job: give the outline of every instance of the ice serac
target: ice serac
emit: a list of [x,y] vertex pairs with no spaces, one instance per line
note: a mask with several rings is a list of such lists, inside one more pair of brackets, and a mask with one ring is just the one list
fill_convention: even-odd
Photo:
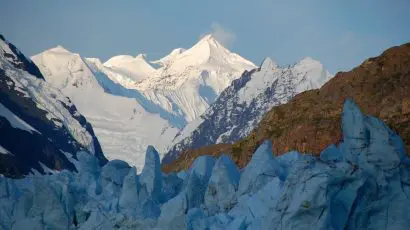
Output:
[[[399,140],[398,136],[381,121],[374,117],[367,117],[361,113],[360,108],[351,100],[347,100],[344,105],[343,124],[344,142],[347,143],[343,146],[348,154],[346,155],[347,159],[356,164],[365,167],[375,166],[380,169],[387,172],[397,169],[405,155],[405,147],[403,142]],[[366,154],[360,154],[364,152]],[[370,167],[368,170],[372,170]],[[386,153],[391,153],[387,155]]]
[[[48,50],[32,57],[33,61],[37,64],[48,82],[58,88],[75,103],[80,112],[90,121],[106,155],[110,160],[117,159],[123,160],[136,167],[140,172],[144,163],[145,151],[148,145],[152,144],[164,153],[165,147],[178,131],[173,124],[178,123],[171,117],[167,117],[163,111],[145,98],[138,91],[125,88],[118,82],[135,82],[116,68],[106,67],[99,59],[91,58],[86,59],[61,47]],[[143,61],[144,57],[138,56],[137,58],[129,57],[116,58],[110,61],[112,65],[128,64]],[[129,59],[130,63],[125,61]]]
[[184,150],[197,149],[201,147],[219,143],[231,143],[239,140],[247,136],[258,124],[264,114],[276,106],[286,103],[299,93],[309,90],[319,88],[333,77],[324,67],[321,63],[311,58],[306,58],[291,66],[279,66],[270,58],[266,58],[259,68],[245,73],[239,78],[235,80],[225,89],[211,106],[201,116],[185,127],[173,141],[168,152],[164,157],[163,162],[168,163],[177,158]]
[[[21,177],[34,171],[42,173],[47,173],[65,169],[75,170],[75,168],[71,161],[72,158],[76,158],[76,151],[84,150],[96,156],[100,164],[106,163],[106,159],[103,154],[99,143],[90,124],[79,112],[72,102],[60,91],[44,81],[44,77],[34,63],[23,55],[16,47],[0,36],[0,124],[0,146],[3,151],[0,155],[0,174],[12,177]],[[62,48],[58,48],[57,52],[64,52]]]
[[[239,172],[227,156],[221,156],[216,160],[211,156],[200,156],[187,172],[183,184],[169,179],[178,177],[173,174],[164,175],[161,180],[162,184],[174,185],[177,192],[172,196],[162,196],[163,200],[158,202],[148,193],[143,194],[142,183],[133,167],[125,177],[120,193],[112,193],[110,198],[102,193],[89,193],[89,184],[81,183],[75,178],[90,178],[90,184],[99,184],[102,179],[115,178],[116,171],[108,169],[103,178],[101,171],[93,155],[78,154],[82,165],[90,164],[90,170],[81,166],[77,173],[66,171],[57,174],[32,176],[19,180],[0,177],[0,227],[8,229],[37,227],[41,229],[87,229],[91,228],[120,229],[348,229],[381,229],[386,230],[407,229],[410,224],[410,160],[405,152],[400,138],[378,118],[363,114],[353,101],[347,100],[342,114],[343,142],[331,146],[322,152],[323,156],[303,155],[297,152],[290,152],[280,156],[273,156],[271,142],[267,141],[260,146],[243,172]],[[157,159],[155,152],[151,148],[146,151]],[[117,168],[123,168],[123,164],[116,162]],[[141,200],[141,194],[146,197]]]
[[129,164],[123,161],[119,160],[112,160],[107,163],[101,170],[101,178],[102,188],[106,187],[109,183],[114,183],[115,185],[122,186],[124,177],[129,173],[130,168]]
[[238,195],[251,194],[261,189],[271,178],[275,177],[279,177],[285,180],[286,174],[285,176],[282,168],[277,160],[273,158],[272,145],[271,141],[265,141],[256,151],[252,157],[251,161],[245,168],[241,176],[238,189]]
[[136,212],[139,204],[139,200],[138,195],[140,188],[138,182],[138,178],[136,174],[136,168],[134,167],[130,169],[128,173],[124,179],[121,194],[119,198],[119,204],[118,202],[119,209],[123,211],[124,213],[132,216],[136,215]]
[[193,164],[192,168],[191,168],[189,177],[187,179],[185,191],[187,199],[187,205],[188,209],[199,207],[203,202],[208,182],[211,175],[212,171],[215,161],[213,157],[209,156],[201,156],[196,159]]
[[214,215],[221,212],[226,212],[232,208],[237,202],[236,192],[238,188],[240,174],[238,169],[234,162],[226,155],[222,155],[216,162],[212,170],[212,174],[209,180],[204,199],[204,204],[206,208],[209,215]]
[[160,198],[162,187],[162,175],[160,162],[160,158],[158,153],[153,146],[148,146],[145,159],[145,164],[140,177],[140,182],[142,186],[142,189],[146,189],[147,195],[155,200],[159,200]]
[[163,229],[185,229],[186,227],[186,213],[188,209],[186,193],[182,192],[180,194],[164,203],[161,208],[161,214],[159,218],[158,219],[158,227],[162,228]]

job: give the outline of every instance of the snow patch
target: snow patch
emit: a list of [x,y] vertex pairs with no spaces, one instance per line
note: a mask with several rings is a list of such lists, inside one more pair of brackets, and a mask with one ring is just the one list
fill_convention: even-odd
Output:
[[3,154],[8,155],[6,154],[14,155],[11,153],[6,149],[0,145],[0,154]]
[[24,130],[31,133],[35,132],[39,134],[41,134],[40,132],[14,114],[2,104],[0,102],[0,116],[1,116],[7,119],[10,123],[12,127],[19,129]]

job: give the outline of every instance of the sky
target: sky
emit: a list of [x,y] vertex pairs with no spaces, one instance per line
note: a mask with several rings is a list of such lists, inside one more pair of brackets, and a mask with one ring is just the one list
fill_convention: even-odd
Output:
[[74,0],[70,1],[56,0],[52,1],[10,0],[0,0],[0,33],[27,55],[31,56],[53,47],[60,45],[73,52],[79,53],[85,57],[97,57],[104,61],[115,55],[124,54],[135,55],[139,53],[146,53],[149,60],[158,59],[178,47],[189,48],[199,40],[201,36],[211,33],[229,49],[259,65],[265,57],[270,57],[281,65],[293,64],[304,57],[309,56],[322,62],[330,72],[347,71],[356,66],[369,57],[376,56],[389,47],[410,42],[410,0],[347,0],[341,1],[319,0],[269,0],[217,0],[197,1],[193,0],[111,1],[84,1]]

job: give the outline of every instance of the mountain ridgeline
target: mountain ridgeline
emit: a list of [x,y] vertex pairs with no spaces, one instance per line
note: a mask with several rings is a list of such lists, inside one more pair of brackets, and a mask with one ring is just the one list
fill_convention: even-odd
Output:
[[304,153],[318,154],[328,145],[342,141],[339,115],[342,111],[342,104],[348,98],[354,99],[364,112],[380,118],[402,137],[408,153],[410,149],[410,43],[385,50],[380,56],[367,59],[359,66],[348,72],[340,72],[319,89],[307,91],[296,95],[290,102],[274,107],[264,115],[257,127],[247,137],[232,144],[220,144],[204,146],[200,148],[185,150],[181,156],[173,162],[163,165],[164,171],[171,171],[189,168],[193,160],[200,155],[209,154],[218,156],[223,153],[228,153],[241,168],[250,160],[255,149],[266,139],[270,139],[273,144],[273,154],[278,155],[294,150]]
[[101,165],[107,162],[91,126],[71,102],[69,98],[63,96],[60,91],[52,87],[47,83],[37,67],[31,60],[26,58],[15,46],[6,41],[4,37],[0,35],[0,174],[10,177],[21,177],[30,173],[47,173],[57,170],[67,169],[74,170],[74,166],[71,159],[76,157],[77,151],[85,151],[96,156]]
[[319,88],[333,76],[324,67],[321,63],[308,57],[291,66],[280,67],[270,58],[265,59],[261,66],[257,69],[244,73],[240,78],[233,81],[231,85],[224,90],[218,98],[196,122],[201,122],[195,130],[190,130],[192,125],[187,126],[174,141],[174,145],[164,157],[163,162],[168,163],[177,158],[179,154],[185,150],[192,149],[196,149],[208,145],[219,143],[232,143],[247,136],[259,123],[263,115],[273,107],[287,102],[297,94],[304,91]]
[[189,49],[176,49],[165,57],[157,61],[153,61],[157,68],[153,68],[144,55],[140,54],[135,57],[128,55],[121,55],[113,57],[103,64],[98,58],[85,58],[60,46],[45,51],[32,57],[45,78],[50,84],[59,89],[72,100],[79,110],[92,125],[101,144],[105,155],[110,159],[120,159],[128,162],[141,170],[144,162],[145,150],[150,144],[164,154],[170,143],[180,130],[197,118],[216,100],[220,93],[244,72],[256,68],[253,63],[226,49],[213,36],[209,35],[204,37]]

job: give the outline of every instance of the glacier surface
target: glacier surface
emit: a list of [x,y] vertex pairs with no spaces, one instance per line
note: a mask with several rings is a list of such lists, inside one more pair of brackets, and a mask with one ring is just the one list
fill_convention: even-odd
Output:
[[211,156],[202,156],[196,159],[191,168],[185,172],[165,174],[160,171],[159,156],[154,147],[147,147],[144,171],[139,174],[125,162],[118,160],[111,161],[101,168],[94,156],[82,152],[78,152],[77,172],[62,171],[58,173],[47,175],[32,175],[18,181],[0,176],[0,229],[336,229],[410,229],[410,160],[407,156],[402,140],[380,120],[371,116],[364,115],[353,101],[347,100],[345,104],[342,116],[343,142],[327,147],[319,157],[290,152],[281,156],[273,156],[271,141],[266,141],[257,149],[250,162],[244,169],[239,170],[229,156],[223,155],[217,159]]

